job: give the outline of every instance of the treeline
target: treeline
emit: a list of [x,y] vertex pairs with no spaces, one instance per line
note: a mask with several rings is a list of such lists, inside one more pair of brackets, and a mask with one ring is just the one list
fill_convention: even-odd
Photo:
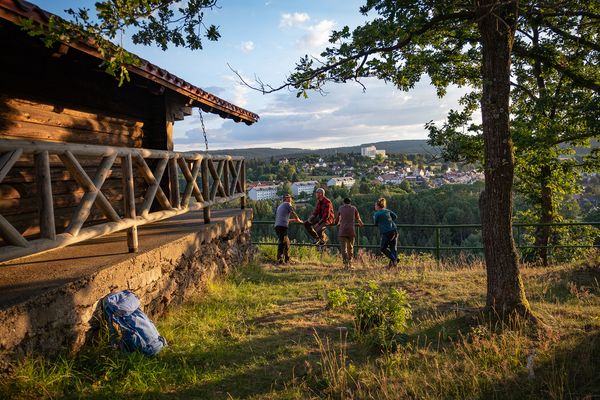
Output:
[[[353,189],[338,187],[328,189],[326,195],[332,200],[335,210],[339,208],[344,197],[350,197],[357,208],[365,224],[372,224],[373,207],[377,199],[382,196],[388,200],[388,207],[398,215],[397,224],[402,225],[459,225],[480,224],[479,196],[484,186],[483,182],[467,185],[446,185],[439,188],[424,190],[417,192],[407,192],[397,188],[381,187],[378,193],[362,194]],[[483,246],[481,231],[478,227],[454,227],[439,229],[440,246],[452,248],[464,247],[475,248]],[[555,229],[554,245],[592,245],[598,238],[598,229],[583,226]],[[401,227],[399,231],[399,247],[424,247],[435,248],[437,239],[435,229],[430,227]],[[255,221],[272,221],[279,201],[260,201],[249,204],[253,207]],[[535,228],[519,228],[515,230],[515,242],[525,247],[535,245]],[[275,241],[272,225],[255,224],[253,228],[253,241]],[[379,235],[376,227],[365,227],[360,229],[359,240],[360,245],[379,245]],[[563,260],[575,257],[586,249],[554,248],[552,254],[553,258]],[[314,207],[314,197],[308,200],[295,204],[298,215],[304,220],[310,215]],[[291,224],[290,229],[290,237],[298,242],[311,242],[300,224]],[[515,203],[515,219],[523,214],[527,207],[527,200],[517,195]],[[521,254],[525,260],[534,261],[536,254],[532,249],[523,248]],[[332,243],[337,243],[337,227],[328,227],[328,234]],[[441,251],[443,256],[459,255],[460,249]],[[576,201],[571,208],[573,213],[570,218],[585,219],[585,215],[576,215]],[[481,250],[471,249],[465,252],[474,255],[482,255]],[[427,252],[434,251],[422,249]]]

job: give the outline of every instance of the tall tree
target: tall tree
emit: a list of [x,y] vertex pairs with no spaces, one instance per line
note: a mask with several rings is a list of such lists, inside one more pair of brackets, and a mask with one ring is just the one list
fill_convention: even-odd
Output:
[[[425,74],[429,76],[439,95],[443,95],[449,84],[468,85],[481,91],[478,96],[482,118],[482,140],[458,138],[476,149],[482,143],[486,183],[480,201],[488,285],[486,305],[489,309],[513,311],[532,316],[524,291],[516,251],[512,236],[512,194],[514,170],[514,147],[510,127],[511,61],[523,59],[543,61],[547,69],[560,72],[568,76],[573,85],[591,90],[596,98],[600,89],[597,37],[600,20],[600,1],[489,0],[448,2],[428,0],[369,0],[361,10],[365,14],[374,11],[379,15],[351,32],[348,26],[332,34],[330,41],[336,45],[322,53],[322,59],[317,61],[307,56],[300,61],[284,86],[274,87],[258,82],[258,89],[268,93],[292,86],[298,89],[298,96],[306,95],[309,90],[321,90],[325,82],[341,82],[358,81],[362,78],[375,77],[394,84],[400,89],[409,90]],[[562,43],[578,44],[587,48],[586,56],[581,63],[572,64],[563,55],[561,46],[556,46],[552,52],[541,52],[528,44],[527,36],[520,28],[535,23],[546,36]],[[581,26],[592,26],[596,33],[592,42],[580,36]],[[467,98],[467,105],[472,107],[474,103]],[[454,118],[465,118],[459,112]]]
[[[511,128],[516,149],[516,189],[524,195],[531,208],[527,214],[531,222],[552,223],[560,218],[559,205],[569,196],[581,189],[577,183],[580,172],[598,167],[597,151],[583,158],[574,156],[573,146],[590,146],[590,139],[600,134],[600,114],[599,99],[594,90],[574,84],[567,72],[559,71],[548,66],[556,56],[549,56],[550,61],[529,56],[515,57],[511,76],[512,121]],[[475,91],[463,98],[464,109],[459,112],[452,110],[442,128],[429,124],[430,144],[441,146],[445,159],[472,161],[481,157],[480,151],[483,145],[481,138],[481,126],[472,123],[471,114],[476,108],[475,100],[481,95]],[[585,64],[589,62],[588,49],[583,43],[592,43],[597,33],[597,26],[583,23],[577,26],[580,42],[564,42],[540,29],[537,19],[522,22],[516,46],[535,54],[561,54],[573,68],[590,71],[595,70]],[[552,229],[550,225],[541,225],[535,231],[537,254],[545,265],[548,261],[548,247]]]

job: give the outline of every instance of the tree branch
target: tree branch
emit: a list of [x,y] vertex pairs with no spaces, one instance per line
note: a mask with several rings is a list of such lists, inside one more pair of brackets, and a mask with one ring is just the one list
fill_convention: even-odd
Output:
[[600,84],[592,78],[580,75],[571,69],[541,54],[530,51],[516,42],[514,43],[513,50],[514,54],[520,56],[543,62],[548,67],[550,67],[570,78],[573,82],[582,87],[592,90],[597,93],[600,93]]
[[[365,62],[368,56],[381,53],[386,53],[402,49],[411,43],[415,36],[424,34],[442,22],[467,20],[476,18],[476,13],[472,11],[463,11],[455,13],[433,17],[420,28],[408,33],[404,38],[392,46],[380,47],[376,47],[364,50],[343,58],[338,61],[331,64],[323,63],[322,67],[311,70],[309,75],[297,81],[289,82],[283,84],[277,87],[261,83],[257,86],[249,85],[230,65],[229,67],[240,79],[243,84],[251,89],[256,90],[264,94],[272,93],[286,88],[297,87],[304,83],[308,83],[323,74],[331,70],[350,62],[363,58],[362,66]],[[358,80],[358,67],[354,77],[346,77],[346,79]]]

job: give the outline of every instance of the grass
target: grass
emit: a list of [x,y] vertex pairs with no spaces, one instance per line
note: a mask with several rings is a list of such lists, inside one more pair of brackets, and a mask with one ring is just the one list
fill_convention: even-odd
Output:
[[[53,360],[30,355],[14,366],[12,374],[0,381],[0,398],[185,399],[299,399],[303,398],[372,399],[508,398],[589,399],[600,397],[600,272],[597,255],[593,255],[585,262],[543,268],[525,267],[523,273],[528,297],[534,309],[552,329],[544,338],[533,335],[525,323],[517,319],[503,323],[492,321],[476,312],[485,302],[485,271],[481,264],[436,264],[434,260],[414,256],[402,258],[402,269],[390,271],[383,268],[384,262],[362,255],[354,271],[341,270],[334,255],[313,253],[311,248],[297,248],[293,256],[303,261],[282,268],[272,265],[273,251],[264,248],[260,259],[223,279],[210,284],[202,296],[172,310],[156,324],[170,344],[158,357],[150,358],[135,354],[121,354],[111,349],[105,336],[75,356],[64,355]],[[353,337],[351,315],[345,311],[326,309],[327,293],[337,288],[360,288],[372,279],[382,287],[400,288],[408,292],[413,314],[408,330],[408,342],[393,352],[375,352]]]

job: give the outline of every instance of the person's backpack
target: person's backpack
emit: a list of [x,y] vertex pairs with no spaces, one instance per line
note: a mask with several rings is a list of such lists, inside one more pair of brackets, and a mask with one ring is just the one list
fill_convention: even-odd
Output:
[[130,352],[139,351],[146,355],[154,355],[161,351],[163,347],[167,345],[166,340],[161,336],[153,323],[140,308],[140,302],[133,292],[127,290],[108,294],[102,301],[103,309],[107,320],[113,344],[118,344],[122,351]]

